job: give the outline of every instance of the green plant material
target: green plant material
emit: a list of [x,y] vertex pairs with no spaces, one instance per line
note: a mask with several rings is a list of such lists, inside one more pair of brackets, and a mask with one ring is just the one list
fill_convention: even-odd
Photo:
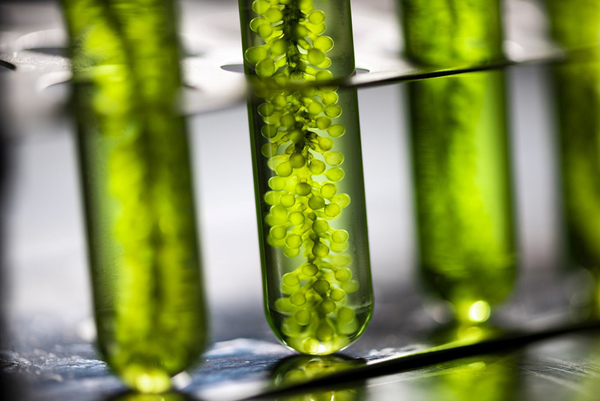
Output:
[[588,316],[595,318],[600,317],[600,117],[600,30],[600,3],[593,1],[578,0],[567,2],[547,0],[550,12],[552,32],[555,40],[566,49],[589,49],[581,56],[576,54],[570,59],[554,68],[557,110],[559,125],[561,166],[563,186],[562,190],[570,257],[573,265],[585,268],[591,273],[595,281],[586,306]]
[[440,67],[450,67],[458,65],[470,65],[503,59],[502,48],[502,34],[500,2],[496,0],[397,0],[401,3],[402,17],[402,24],[405,40],[405,52],[409,58],[422,64]]
[[63,4],[71,41],[74,82],[74,105],[77,112],[79,132],[79,152],[86,211],[88,238],[99,348],[108,365],[133,389],[143,392],[162,392],[171,387],[170,378],[188,367],[196,360],[206,343],[206,327],[199,261],[185,121],[177,110],[180,78],[172,1],[163,0],[130,0],[126,1],[64,0]]
[[[245,64],[254,92],[249,105],[253,138],[255,145],[254,160],[258,186],[259,226],[264,227],[263,270],[267,283],[266,300],[270,323],[278,336],[288,345],[301,352],[312,354],[328,354],[343,348],[362,333],[371,315],[372,301],[364,210],[364,194],[357,121],[355,116],[343,116],[347,108],[356,109],[356,93],[352,90],[343,91],[331,86],[291,89],[285,86],[291,82],[328,81],[339,71],[328,54],[335,53],[334,39],[327,35],[330,30],[328,16],[340,6],[324,0],[257,0],[252,3],[252,12],[242,13],[242,21],[249,20],[245,34]],[[349,163],[354,184],[347,181]],[[361,247],[362,255],[355,256],[357,247]],[[331,8],[319,9],[316,5],[327,5]],[[344,60],[339,63],[350,65],[353,61]],[[346,151],[352,143],[356,148]],[[355,193],[351,196],[344,187]],[[351,50],[344,57],[352,56]]]
[[[504,71],[474,73],[408,83],[412,125],[411,135],[420,255],[420,271],[424,281],[434,294],[447,301],[457,320],[466,323],[485,322],[490,316],[492,307],[505,299],[513,290],[516,271],[510,177],[506,127]],[[501,34],[498,2],[478,1],[430,2],[402,0],[407,52],[414,61],[439,67],[466,63],[475,64],[501,57]]]

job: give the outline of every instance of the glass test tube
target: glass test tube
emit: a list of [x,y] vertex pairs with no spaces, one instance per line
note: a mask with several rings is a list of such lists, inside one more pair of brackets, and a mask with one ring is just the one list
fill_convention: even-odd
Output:
[[330,354],[347,346],[363,332],[372,314],[373,303],[367,233],[364,188],[356,90],[325,86],[327,80],[349,76],[355,72],[349,1],[318,0],[240,0],[245,69],[253,90],[248,103],[255,182],[266,316],[275,334],[286,345],[306,354]]
[[71,42],[74,83],[74,99],[79,131],[78,140],[99,350],[108,364],[129,387],[142,392],[162,392],[171,387],[170,378],[190,366],[205,347],[207,334],[198,250],[186,127],[178,108],[178,97],[181,84],[173,2],[168,0],[62,0]]
[[553,38],[567,49],[575,50],[588,48],[586,52],[572,54],[564,63],[559,64],[553,69],[556,94],[562,176],[563,186],[562,191],[570,259],[573,265],[587,269],[593,277],[591,296],[586,302],[587,313],[589,317],[600,318],[600,118],[600,51],[597,46],[600,41],[600,3],[596,1],[576,0],[565,2],[547,0]]
[[[465,323],[485,321],[489,318],[492,306],[504,300],[513,289],[516,271],[515,248],[506,122],[504,72],[496,70],[408,83],[411,121],[411,136],[420,260],[420,273],[424,282],[435,294],[448,302],[456,320]],[[443,1],[402,0],[407,55],[419,63],[441,68],[468,64],[473,65],[502,58],[499,1]]]

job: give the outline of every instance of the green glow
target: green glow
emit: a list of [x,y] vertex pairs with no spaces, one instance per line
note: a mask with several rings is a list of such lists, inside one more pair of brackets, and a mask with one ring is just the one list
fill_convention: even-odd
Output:
[[170,377],[184,370],[196,360],[207,342],[188,151],[185,121],[177,112],[177,101],[181,83],[172,2],[164,0],[101,1],[97,0],[63,0],[71,41],[74,82],[74,102],[78,117],[80,162],[86,207],[87,227],[99,348],[108,365],[132,388],[142,392],[163,392],[171,387]]
[[[356,91],[328,86],[288,90],[285,85],[293,81],[303,82],[324,80],[353,73],[354,67],[352,50],[340,52],[337,46],[349,46],[348,37],[342,37],[340,44],[334,37],[342,32],[350,33],[348,3],[323,0],[256,0],[249,11],[241,0],[240,4],[244,39],[245,67],[254,91],[249,103],[249,109],[253,141],[259,215],[262,240],[263,271],[268,318],[276,334],[284,343],[301,352],[312,354],[329,354],[345,347],[362,333],[371,315],[372,301],[364,206],[364,196],[356,104]],[[330,15],[347,16],[329,24]]]

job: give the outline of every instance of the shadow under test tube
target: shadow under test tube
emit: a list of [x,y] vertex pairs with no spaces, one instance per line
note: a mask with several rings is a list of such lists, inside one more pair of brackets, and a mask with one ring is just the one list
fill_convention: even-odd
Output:
[[[245,70],[252,88],[248,104],[253,158],[266,316],[276,336],[287,345],[301,352],[311,354],[330,354],[347,346],[362,333],[371,317],[373,305],[367,233],[363,176],[356,90],[325,86],[327,80],[352,75],[355,68],[349,2],[320,0],[240,0]],[[299,84],[323,80],[324,86],[290,88],[289,83]]]
[[[504,300],[513,290],[516,272],[515,249],[506,117],[504,71],[498,70],[408,83],[410,105],[412,150],[420,255],[420,275],[434,294],[448,302],[457,321],[465,323],[483,322],[489,318],[492,306]],[[407,55],[420,64],[444,68],[478,64],[502,58],[499,1],[445,1],[401,0]]]
[[84,195],[95,312],[99,349],[110,367],[133,389],[143,392],[162,392],[171,387],[170,378],[190,366],[205,347],[207,334],[196,230],[186,126],[178,108],[179,91],[181,84],[173,2],[168,0],[140,1],[63,0],[63,5],[71,41],[74,82],[74,105],[77,112],[80,165]]

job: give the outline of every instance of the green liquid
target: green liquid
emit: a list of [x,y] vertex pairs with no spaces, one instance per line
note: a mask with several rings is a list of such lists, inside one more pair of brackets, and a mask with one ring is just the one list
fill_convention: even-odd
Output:
[[434,292],[453,306],[457,319],[463,321],[485,321],[490,315],[490,307],[503,301],[513,289],[516,270],[504,108],[504,83],[503,72],[497,71],[411,83],[409,88],[411,103],[413,161],[414,165],[421,272],[425,281]]
[[346,347],[364,331],[372,312],[372,298],[357,106],[356,90],[326,86],[298,89],[285,87],[292,82],[326,81],[334,77],[348,76],[354,72],[349,7],[348,2],[282,0],[271,2],[258,0],[253,2],[240,2],[246,72],[252,85],[253,92],[249,100],[249,110],[263,271],[267,318],[276,335],[288,346],[307,354],[329,354]]
[[168,1],[65,1],[63,3],[71,39],[74,80],[74,99],[78,120],[80,157],[99,349],[110,367],[133,389],[144,392],[162,392],[171,387],[170,378],[188,368],[197,358],[206,345],[206,326],[198,250],[186,128],[184,118],[176,111],[180,80],[172,3]]
[[591,45],[596,46],[583,57],[574,56],[554,69],[556,96],[559,125],[563,194],[569,250],[573,265],[585,268],[591,273],[595,281],[593,285],[594,289],[588,305],[590,317],[600,317],[600,121],[599,117],[600,107],[600,52],[597,47],[600,40],[598,29],[600,22],[600,6],[598,2],[581,0],[566,2],[548,0],[554,38],[560,44],[568,49]]
[[[489,317],[492,307],[505,299],[513,289],[516,271],[514,236],[506,125],[504,71],[491,71],[409,83],[412,149],[420,255],[420,272],[424,282],[433,294],[449,303],[457,320],[465,323],[486,321]],[[474,65],[502,58],[499,1],[441,1],[401,0],[407,55],[418,63],[442,68],[459,65]]]

